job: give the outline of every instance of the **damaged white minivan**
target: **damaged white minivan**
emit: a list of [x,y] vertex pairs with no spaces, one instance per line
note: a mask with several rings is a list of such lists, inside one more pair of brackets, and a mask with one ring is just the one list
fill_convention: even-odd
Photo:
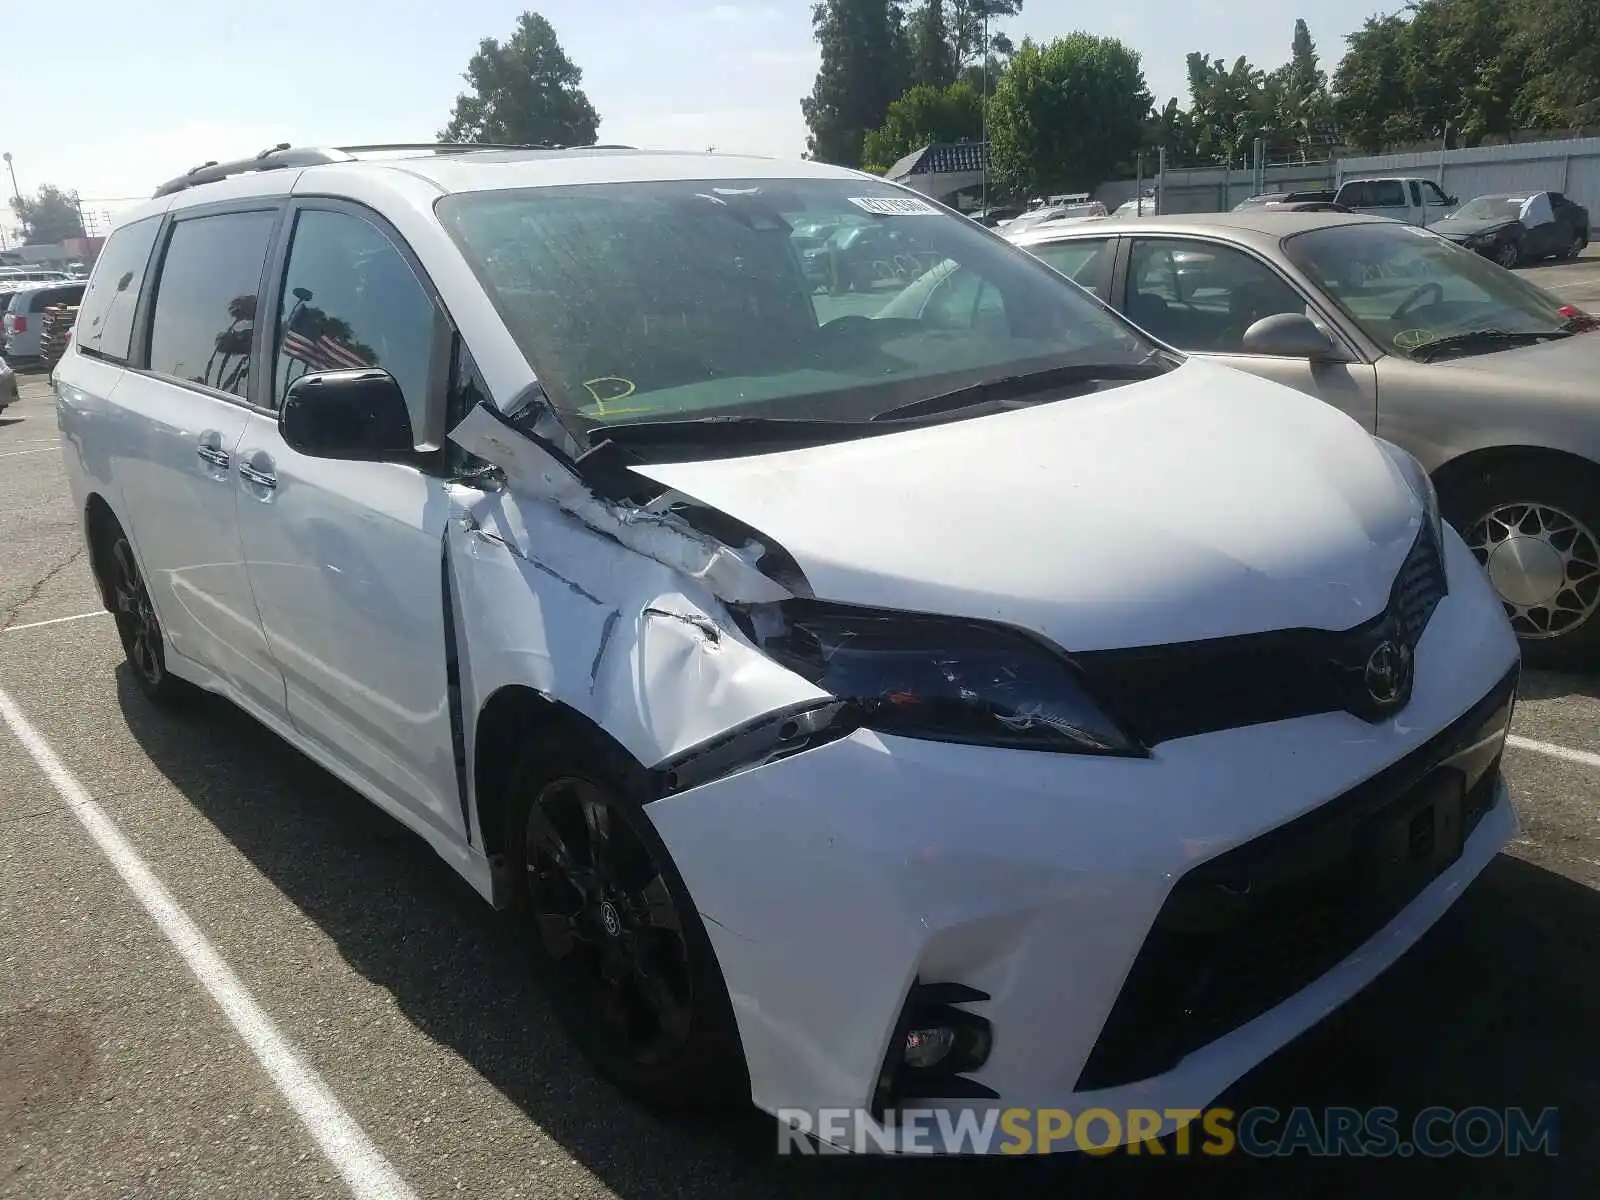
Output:
[[233,701],[424,838],[491,903],[515,910],[554,1002],[597,1067],[637,1096],[666,1105],[747,1099],[776,1114],[852,1108],[895,1150],[906,1110],[1157,1109],[1173,1125],[1372,980],[1448,908],[1516,829],[1499,763],[1520,669],[1516,641],[1479,565],[1439,516],[1429,480],[1410,456],[1303,393],[1170,352],[1043,264],[974,223],[881,179],[816,163],[639,151],[283,147],[177,178],[116,228],[93,271],[72,346],[53,375],[68,470],[100,587],[141,688],[158,703],[209,693]]

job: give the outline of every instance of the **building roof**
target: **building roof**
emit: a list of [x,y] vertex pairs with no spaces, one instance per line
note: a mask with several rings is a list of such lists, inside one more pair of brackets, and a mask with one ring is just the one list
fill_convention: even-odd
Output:
[[933,143],[902,158],[891,167],[885,177],[892,181],[898,181],[914,175],[980,172],[985,169],[987,143],[979,142],[947,144]]

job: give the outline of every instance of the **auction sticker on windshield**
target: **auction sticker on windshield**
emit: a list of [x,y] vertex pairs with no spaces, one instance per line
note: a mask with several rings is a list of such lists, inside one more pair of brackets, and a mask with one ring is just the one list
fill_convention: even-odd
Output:
[[912,198],[882,197],[852,197],[849,202],[869,213],[882,216],[919,215],[937,215],[939,210],[925,201]]

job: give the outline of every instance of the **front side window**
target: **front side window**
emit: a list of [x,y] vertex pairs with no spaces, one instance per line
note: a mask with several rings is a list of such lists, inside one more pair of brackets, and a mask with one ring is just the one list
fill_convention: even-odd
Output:
[[289,254],[275,338],[274,404],[280,406],[290,384],[307,373],[362,367],[382,367],[396,379],[406,400],[414,430],[424,430],[434,315],[431,299],[400,252],[374,224],[351,213],[306,209],[298,215]]
[[592,424],[733,414],[854,421],[972,384],[1055,366],[1144,363],[1154,348],[1137,333],[1053,272],[964,217],[955,216],[889,185],[865,180],[758,180],[644,182],[457,194],[441,199],[437,211],[558,407]]
[[1243,335],[1257,320],[1282,313],[1306,313],[1306,300],[1275,271],[1251,255],[1220,243],[1178,239],[1137,239],[1130,254],[1126,308],[1129,318],[1158,338],[1179,349],[1205,353],[1244,353]]
[[[161,222],[160,217],[150,217],[122,226],[113,232],[104,246],[85,289],[75,329],[74,340],[79,349],[121,362],[128,359],[134,317],[146,270]],[[4,307],[4,298],[0,296],[0,308]]]
[[[1427,230],[1384,222],[1327,227],[1286,239],[1285,253],[1373,340],[1393,353],[1411,354],[1428,344],[1456,335],[1486,331],[1535,336],[1562,331],[1570,316],[1559,299],[1517,276]],[[1497,348],[1487,341],[1481,349]]]
[[1421,184],[1426,202],[1430,204],[1443,205],[1448,205],[1448,199],[1438,185],[1431,181],[1424,180]]
[[271,211],[251,211],[183,219],[174,224],[157,283],[151,325],[149,364],[152,371],[242,397],[247,395],[249,368],[258,294],[276,214]]

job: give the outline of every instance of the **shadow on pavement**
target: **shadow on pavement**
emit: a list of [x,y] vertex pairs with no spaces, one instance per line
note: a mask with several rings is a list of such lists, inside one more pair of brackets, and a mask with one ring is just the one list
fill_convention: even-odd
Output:
[[1525,672],[1519,686],[1519,698],[1529,700],[1562,699],[1573,695],[1600,698],[1600,673],[1580,673],[1529,670]]
[[1373,987],[1236,1085],[1218,1103],[1238,1111],[1251,1107],[1391,1106],[1401,1111],[1400,1130],[1427,1105],[1560,1108],[1559,1156],[1416,1159],[1176,1157],[1169,1139],[1163,1155],[1053,1158],[1048,1160],[920,1161],[776,1157],[776,1124],[756,1112],[710,1120],[664,1119],[637,1107],[599,1079],[570,1046],[532,982],[511,923],[489,909],[424,843],[226,702],[212,699],[179,716],[155,711],[121,667],[117,692],[128,726],[154,765],[333,942],[354,969],[392,994],[410,1022],[454,1051],[615,1192],[625,1197],[962,1197],[999,1187],[1011,1195],[1059,1197],[1073,1190],[1114,1197],[1192,1192],[1196,1185],[1230,1197],[1409,1197],[1443,1184],[1453,1196],[1573,1197],[1599,1194],[1600,1057],[1594,1051],[1600,1002],[1600,894],[1531,864],[1502,855],[1441,925]]

